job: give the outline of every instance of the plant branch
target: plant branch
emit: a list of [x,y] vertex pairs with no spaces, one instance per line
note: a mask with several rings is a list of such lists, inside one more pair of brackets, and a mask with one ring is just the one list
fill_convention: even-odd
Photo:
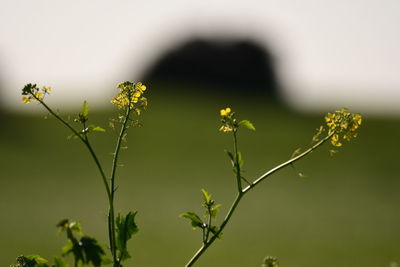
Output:
[[[208,248],[220,235],[228,223],[236,209],[241,200],[243,196],[247,193],[253,188],[269,176],[281,169],[295,162],[309,154],[322,145],[332,137],[334,133],[329,133],[326,137],[315,144],[313,146],[302,153],[279,165],[273,168],[262,175],[254,181],[248,186],[242,190],[240,190],[232,204],[225,218],[221,224],[218,230],[210,239],[205,242],[202,246],[189,261],[185,267],[189,267],[193,265],[203,254]],[[237,156],[236,150],[237,146],[235,142],[235,152]],[[236,136],[234,133],[234,139],[236,142]]]
[[329,134],[326,137],[315,144],[310,148],[300,154],[281,164],[271,169],[262,175],[254,181],[250,185],[243,189],[243,193],[246,193],[269,176],[281,169],[295,162],[304,157],[312,152],[327,141],[333,136],[334,132]]
[[233,132],[234,146],[235,160],[236,176],[238,193],[242,191],[241,172],[239,160],[239,155],[237,141],[237,129],[234,129]]
[[218,230],[208,241],[204,242],[202,246],[189,261],[185,266],[188,267],[192,266],[202,255],[207,249],[215,240],[220,235],[232,216],[240,201],[244,194],[239,192],[234,201],[224,220]]
[[41,100],[36,98],[46,109],[47,111],[63,124],[74,133],[74,135],[78,137],[85,145],[88,149],[99,171],[107,193],[107,196],[110,202],[111,196],[111,192],[107,179],[100,162],[97,157],[96,154],[93,149],[89,142],[89,141],[82,137],[82,135],[77,132],[72,126],[58,115],[47,105]]
[[117,259],[115,235],[115,220],[114,207],[113,202],[114,204],[115,188],[115,177],[116,171],[118,164],[118,158],[121,146],[122,141],[124,137],[125,132],[127,129],[127,125],[129,120],[129,116],[131,111],[130,106],[127,107],[125,116],[118,138],[113,156],[113,160],[111,174],[110,178],[111,182],[111,201],[112,205],[110,205],[109,214],[109,218],[108,223],[109,221],[110,237],[110,247],[113,257],[114,266],[120,266],[120,261]]
[[[107,180],[106,176],[99,160],[95,152],[88,139],[86,134],[83,136],[79,133],[67,122],[63,119],[57,114],[46,104],[40,99],[36,98],[45,108],[47,111],[63,124],[70,130],[72,131],[75,136],[76,136],[84,143],[93,159],[100,173],[106,192],[109,204],[110,214],[111,212],[113,221],[114,219],[113,196],[114,190],[110,188],[110,186]],[[115,249],[115,226],[113,227],[114,223],[110,223],[110,217],[108,221],[109,236],[110,248],[113,252]]]

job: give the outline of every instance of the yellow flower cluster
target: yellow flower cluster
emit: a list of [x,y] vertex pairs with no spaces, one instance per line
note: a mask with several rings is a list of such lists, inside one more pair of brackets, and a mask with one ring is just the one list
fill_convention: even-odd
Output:
[[146,86],[140,82],[136,83],[131,82],[127,81],[126,82],[120,83],[116,86],[120,90],[118,94],[112,98],[111,103],[115,105],[120,109],[129,107],[130,109],[135,111],[138,114],[140,114],[141,110],[147,108],[147,99],[143,95],[146,90]]
[[219,131],[225,132],[232,132],[234,128],[233,124],[234,120],[233,115],[234,114],[230,108],[228,107],[224,109],[222,109],[220,110],[220,114],[222,117],[221,122],[224,124],[220,127]]
[[229,107],[225,109],[221,109],[220,112],[220,114],[222,117],[227,116],[231,113],[231,109]]
[[45,95],[50,94],[51,90],[52,90],[51,87],[43,87],[40,89],[38,88],[36,84],[27,84],[22,90],[22,96],[23,94],[22,101],[27,104],[31,102],[31,100],[37,101],[41,101],[43,100]]
[[347,109],[343,108],[343,109],[338,110],[333,113],[328,113],[325,117],[325,121],[328,128],[328,133],[333,134],[331,140],[331,144],[336,147],[342,146],[341,139],[342,138],[348,141],[352,139],[357,137],[358,133],[356,132],[361,125],[362,121],[362,116],[359,114],[354,114],[350,113]]

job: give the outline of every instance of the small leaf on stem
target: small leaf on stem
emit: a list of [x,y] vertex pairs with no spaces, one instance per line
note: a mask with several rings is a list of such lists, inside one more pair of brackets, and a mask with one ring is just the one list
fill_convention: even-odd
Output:
[[234,162],[235,162],[233,154],[229,151],[227,150],[225,150],[225,151],[230,159],[232,164],[232,166],[234,166]]
[[254,126],[250,121],[246,120],[241,120],[243,121],[240,121],[238,125],[239,127],[242,126],[246,127],[247,129],[255,131],[256,130]]
[[123,216],[119,214],[116,219],[116,228],[117,234],[116,239],[116,245],[119,252],[119,257],[121,260],[125,260],[131,257],[127,249],[127,243],[129,239],[131,239],[132,235],[136,234],[139,230],[136,223],[135,222],[135,217],[137,213],[138,212],[130,212],[125,216]]
[[192,212],[185,212],[180,215],[180,217],[189,219],[191,222],[191,224],[193,228],[194,229],[198,228],[196,227],[203,228],[205,227],[205,225],[201,219],[196,213]]
[[201,189],[202,194],[204,198],[204,201],[205,205],[211,205],[212,203],[211,194],[208,193],[205,189]]
[[86,100],[83,103],[82,109],[81,113],[83,117],[87,119],[89,114],[89,110],[88,103]]

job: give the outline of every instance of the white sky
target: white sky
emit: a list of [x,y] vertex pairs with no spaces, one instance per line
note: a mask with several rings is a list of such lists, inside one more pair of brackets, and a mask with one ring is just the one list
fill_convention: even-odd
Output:
[[0,80],[6,90],[3,94],[2,104],[11,109],[23,111],[24,107],[20,101],[20,91],[24,84],[32,82],[42,85],[51,85],[55,90],[51,98],[60,103],[67,103],[72,99],[79,106],[82,99],[99,102],[111,95],[116,83],[137,76],[159,56],[174,45],[193,36],[250,37],[266,44],[278,58],[278,72],[284,82],[286,100],[300,108],[313,109],[345,106],[375,113],[400,114],[400,0],[279,0],[245,1],[223,0],[182,1],[74,0],[65,1],[55,0],[0,0]]

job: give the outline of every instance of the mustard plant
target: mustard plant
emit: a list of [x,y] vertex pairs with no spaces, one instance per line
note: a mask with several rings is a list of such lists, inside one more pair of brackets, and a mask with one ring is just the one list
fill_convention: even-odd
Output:
[[[81,111],[73,121],[81,125],[78,130],[67,120],[63,118],[48,105],[46,104],[45,99],[52,91],[51,87],[44,87],[40,88],[35,84],[27,84],[22,90],[22,101],[27,104],[33,101],[37,102],[45,108],[49,114],[53,116],[72,132],[71,138],[79,139],[84,144],[97,167],[108,199],[108,227],[109,247],[111,254],[111,261],[105,257],[105,252],[94,238],[83,235],[81,229],[80,224],[76,222],[70,222],[66,219],[57,224],[61,231],[67,234],[68,243],[63,249],[63,256],[73,253],[74,259],[74,266],[80,266],[91,263],[95,266],[112,262],[114,267],[122,266],[122,262],[130,258],[127,246],[127,242],[138,230],[135,220],[136,211],[132,211],[125,215],[118,214],[116,217],[114,204],[116,188],[116,173],[122,143],[126,138],[127,132],[130,127],[138,125],[138,121],[134,117],[140,115],[142,111],[147,108],[147,100],[144,96],[146,90],[146,86],[140,82],[136,83],[126,81],[117,85],[118,93],[112,98],[111,103],[115,105],[121,113],[113,120],[109,123],[114,129],[117,123],[120,126],[111,165],[111,172],[109,176],[106,175],[103,167],[91,143],[90,135],[95,132],[105,132],[105,129],[99,126],[88,123],[89,119],[89,106],[86,100],[84,102]],[[46,260],[36,255],[31,255],[27,257],[22,256],[17,259],[17,266],[32,266],[27,264],[37,264],[41,267],[48,266]],[[59,267],[68,266],[62,258],[56,258],[54,266]],[[82,236],[79,240],[73,233]]]
[[[134,118],[147,108],[147,100],[144,96],[147,87],[140,82],[134,83],[128,81],[118,84],[119,93],[111,99],[111,103],[117,107],[121,113],[109,123],[114,129],[119,125],[119,130],[116,142],[111,165],[111,174],[107,176],[91,144],[90,139],[92,133],[106,131],[101,127],[89,123],[89,104],[84,100],[81,111],[73,121],[81,125],[77,130],[68,120],[64,119],[45,103],[45,98],[52,92],[50,87],[39,88],[36,84],[27,84],[22,91],[22,99],[23,103],[37,102],[41,105],[53,116],[72,132],[71,138],[79,139],[87,149],[97,168],[108,200],[108,225],[107,229],[109,242],[108,246],[111,256],[110,260],[106,255],[106,251],[95,238],[83,234],[80,223],[66,219],[61,220],[57,225],[60,231],[67,235],[67,243],[62,250],[62,257],[55,257],[53,267],[69,267],[65,259],[66,255],[72,255],[75,267],[87,265],[99,266],[110,263],[115,267],[122,267],[122,263],[130,258],[127,243],[139,229],[135,221],[136,211],[131,211],[127,215],[115,214],[114,202],[116,189],[116,173],[121,148],[130,127],[139,125],[139,121]],[[186,266],[193,266],[214,242],[221,237],[225,228],[228,224],[244,196],[274,173],[293,164],[308,155],[328,141],[329,141],[333,148],[329,150],[332,155],[336,153],[338,148],[343,146],[343,140],[348,141],[357,137],[358,130],[362,123],[362,118],[360,114],[351,113],[346,109],[341,109],[326,115],[324,119],[325,123],[318,128],[312,139],[311,145],[306,150],[296,149],[288,160],[267,171],[258,177],[251,179],[245,178],[243,172],[244,159],[239,149],[238,138],[239,131],[243,128],[253,131],[257,130],[249,120],[238,120],[235,112],[229,107],[220,110],[221,125],[219,131],[232,136],[232,151],[225,150],[232,168],[236,190],[236,196],[221,223],[215,223],[221,205],[216,203],[211,194],[204,189],[201,190],[203,201],[202,205],[205,210],[203,217],[191,211],[185,212],[179,215],[183,218],[188,219],[193,229],[201,229],[201,246],[188,261]],[[19,256],[14,267],[49,267],[48,261],[38,255]],[[273,257],[266,257],[262,262],[262,267],[278,267],[278,260]]]
[[[235,113],[230,107],[220,110],[221,122],[220,131],[227,134],[231,134],[233,145],[233,151],[225,150],[233,169],[234,179],[236,186],[236,196],[223,220],[221,224],[216,225],[212,222],[217,216],[219,205],[215,205],[215,201],[211,197],[209,193],[203,189],[201,190],[204,199],[203,206],[206,210],[205,214],[206,220],[203,221],[200,216],[193,212],[186,212],[181,214],[181,217],[189,219],[193,229],[202,229],[202,244],[200,248],[186,264],[187,267],[191,266],[198,261],[205,252],[222,234],[224,229],[229,222],[243,197],[262,182],[276,172],[288,166],[293,166],[294,163],[308,155],[329,140],[334,148],[342,147],[343,143],[339,142],[343,139],[349,141],[357,136],[357,132],[362,122],[362,118],[360,114],[354,114],[343,108],[332,113],[328,113],[325,117],[325,125],[320,126],[312,138],[312,146],[305,150],[297,149],[292,155],[290,159],[280,164],[266,172],[257,178],[250,180],[244,177],[242,168],[244,163],[243,157],[238,148],[238,135],[239,129],[244,128],[255,132],[255,126],[248,120],[238,120]],[[272,258],[267,258],[262,266],[278,266],[277,260]],[[331,154],[335,154],[338,150],[331,149]],[[300,177],[303,174],[299,173]]]

